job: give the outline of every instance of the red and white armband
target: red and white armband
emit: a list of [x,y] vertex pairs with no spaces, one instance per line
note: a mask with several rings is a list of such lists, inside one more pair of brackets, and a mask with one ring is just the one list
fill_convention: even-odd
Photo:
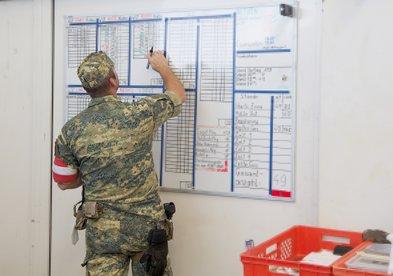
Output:
[[52,168],[52,173],[54,181],[58,183],[63,183],[72,182],[76,179],[78,174],[78,170],[72,167],[66,165],[59,157],[55,157],[54,160]]

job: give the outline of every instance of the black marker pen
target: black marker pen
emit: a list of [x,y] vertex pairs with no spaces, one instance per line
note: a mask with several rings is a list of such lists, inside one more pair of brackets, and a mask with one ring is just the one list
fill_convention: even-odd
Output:
[[[149,52],[151,57],[152,54],[153,52],[153,46],[152,46]],[[149,69],[150,64],[148,60],[147,64],[146,69]]]

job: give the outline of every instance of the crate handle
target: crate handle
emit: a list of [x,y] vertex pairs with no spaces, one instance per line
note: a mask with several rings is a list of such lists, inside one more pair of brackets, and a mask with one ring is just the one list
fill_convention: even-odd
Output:
[[345,237],[334,236],[328,235],[323,235],[322,238],[323,241],[334,242],[334,243],[343,244],[350,244],[350,239]]
[[277,244],[275,243],[271,245],[265,249],[265,255],[268,255],[273,252],[277,250]]
[[269,272],[271,273],[287,275],[294,275],[298,276],[299,274],[299,273],[298,269],[287,267],[281,266],[269,265]]

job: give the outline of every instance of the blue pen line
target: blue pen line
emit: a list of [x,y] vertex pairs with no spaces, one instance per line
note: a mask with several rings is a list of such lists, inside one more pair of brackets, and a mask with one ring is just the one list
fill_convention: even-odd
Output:
[[165,18],[164,34],[164,50],[167,51],[167,44],[168,40],[167,42],[168,30],[168,18]]
[[131,23],[131,19],[130,17],[128,21],[129,31],[129,44],[128,55],[129,53],[128,62],[128,85],[131,85],[131,46],[132,48],[131,42],[132,32]]
[[198,99],[198,88],[199,60],[199,51],[200,31],[200,27],[198,24],[197,28],[196,51],[196,62],[195,67],[196,65],[195,78],[195,89],[194,110],[194,120],[193,147],[193,159],[192,180],[192,188],[195,189],[195,168],[196,142],[196,138],[197,118],[197,111],[198,103],[197,105]]
[[269,163],[269,193],[271,196],[272,192],[272,173],[273,155],[273,142],[274,118],[274,96],[271,96],[271,102],[270,127],[270,144]]
[[[161,140],[161,152],[160,173],[160,186],[164,185],[163,184],[163,167],[164,153],[164,149],[165,143],[164,145],[165,130],[163,125],[162,128],[161,135],[162,133]],[[167,34],[168,22],[167,18],[165,18],[164,35],[164,48],[165,52],[167,48]],[[163,86],[163,93],[165,88]]]
[[236,90],[233,92],[237,93],[246,94],[288,94],[291,92],[287,90]]
[[103,25],[116,24],[128,24],[129,22],[129,20],[121,20],[117,21],[101,21],[97,24]]
[[75,96],[73,95],[78,96],[85,96],[89,95],[85,92],[69,92],[68,95],[70,95]]
[[232,71],[233,69],[232,86],[232,136],[232,143],[231,148],[232,146],[231,163],[231,192],[235,191],[234,190],[234,137],[234,133],[235,111],[234,113],[235,107],[235,88],[236,82],[235,84],[236,70],[236,13],[234,13],[233,16],[233,62],[232,67],[233,65]]
[[268,50],[241,50],[237,51],[237,54],[245,54],[262,53],[274,53],[287,52],[291,52],[291,49],[272,49]]
[[96,21],[92,22],[77,22],[68,24],[71,26],[82,25],[96,25],[97,23],[98,18]]
[[98,43],[99,44],[98,38],[99,40],[98,36],[99,38],[99,26],[98,21],[99,21],[97,18],[96,23],[96,52],[98,51],[99,47]]

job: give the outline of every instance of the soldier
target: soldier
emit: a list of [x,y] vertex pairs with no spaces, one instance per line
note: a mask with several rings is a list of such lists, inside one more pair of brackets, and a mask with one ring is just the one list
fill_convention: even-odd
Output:
[[[147,56],[150,66],[161,75],[167,89],[165,93],[147,97],[133,104],[123,102],[116,96],[119,85],[119,79],[112,61],[104,52],[100,51],[87,56],[80,65],[77,72],[83,87],[92,98],[87,108],[66,123],[55,143],[55,155],[53,167],[53,178],[62,190],[73,189],[83,185],[83,205],[78,209],[76,229],[86,229],[86,258],[82,265],[86,265],[87,275],[127,275],[131,258],[133,276],[156,275],[173,275],[167,258],[168,248],[167,243],[168,227],[163,206],[158,194],[158,179],[153,167],[152,146],[153,137],[158,128],[170,118],[179,114],[185,95],[183,86],[170,68],[167,60],[161,52],[157,51]],[[146,252],[141,261],[142,252]]]

